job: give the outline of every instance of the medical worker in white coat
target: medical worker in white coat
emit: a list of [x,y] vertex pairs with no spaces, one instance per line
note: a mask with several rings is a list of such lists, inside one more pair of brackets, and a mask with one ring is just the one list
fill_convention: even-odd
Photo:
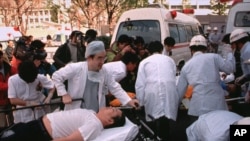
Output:
[[[61,98],[65,104],[65,110],[72,109],[80,108],[84,108],[91,109],[97,112],[100,108],[105,106],[105,94],[106,94],[103,90],[107,87],[110,92],[117,98],[120,100],[123,105],[127,104],[133,107],[137,107],[138,103],[137,99],[131,99],[121,87],[114,79],[111,74],[107,73],[107,70],[102,68],[106,57],[106,52],[104,47],[104,43],[101,41],[93,41],[87,45],[85,55],[87,61],[69,64],[55,72],[52,77],[56,87],[58,95],[63,97]],[[77,101],[72,103],[72,98],[83,98],[84,100],[83,102]],[[64,83],[62,83],[66,80],[68,80],[68,90],[66,90]]]
[[165,55],[161,54],[163,49],[163,45],[158,41],[154,41],[149,44],[147,49],[151,55],[140,62],[135,86],[136,90],[136,96],[140,103],[140,105],[145,107],[146,119],[149,123],[153,120],[148,116],[151,115],[155,119],[156,125],[160,125],[159,127],[155,127],[151,126],[156,133],[164,140],[169,140],[169,123],[170,119],[176,120],[177,113],[178,109],[178,102],[179,98],[176,89],[176,67],[175,63],[173,59]]
[[188,137],[188,141],[229,141],[230,139],[230,125],[237,124],[238,120],[240,123],[244,118],[241,116],[235,113],[229,111],[223,110],[216,110],[207,113],[200,116],[197,121],[196,121],[186,129],[187,137]]
[[126,77],[128,72],[133,72],[136,68],[139,61],[138,55],[132,52],[128,52],[124,54],[124,55],[121,59],[121,61],[117,61],[106,63],[102,67],[109,71],[107,72],[110,74],[114,77],[115,81],[119,82],[124,78]]
[[[236,29],[231,33],[230,38],[230,42],[232,46],[237,48],[240,52],[241,67],[243,72],[243,75],[240,77],[236,78],[235,84],[236,83],[237,85],[241,85],[244,83],[237,83],[239,82],[243,79],[246,79],[247,75],[250,74],[250,65],[247,63],[250,59],[250,45],[249,38],[250,38],[248,34],[245,30],[241,29]],[[245,93],[244,92],[245,98],[245,100],[249,102],[250,100],[250,88],[248,85],[248,87]]]
[[193,92],[192,97],[190,101],[188,112],[189,118],[190,116],[189,122],[190,124],[196,120],[201,115],[209,112],[215,110],[227,110],[227,104],[225,100],[225,93],[221,85],[221,81],[219,72],[224,72],[227,74],[233,73],[235,70],[235,60],[231,51],[227,55],[226,60],[221,57],[220,55],[212,53],[205,53],[207,49],[207,42],[205,38],[201,35],[195,35],[191,40],[190,45],[190,49],[192,54],[192,58],[185,64],[181,71],[179,79],[177,85],[177,90],[181,100],[185,93],[189,84],[193,87]]

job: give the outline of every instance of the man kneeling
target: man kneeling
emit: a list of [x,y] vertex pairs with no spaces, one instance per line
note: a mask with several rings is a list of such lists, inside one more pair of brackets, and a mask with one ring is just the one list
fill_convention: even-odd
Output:
[[125,123],[125,117],[122,112],[122,111],[116,108],[109,107],[105,107],[100,109],[98,113],[93,112],[95,111],[84,109],[77,109],[65,111],[56,112],[48,114],[37,120],[34,120],[27,123],[18,123],[6,130],[1,133],[0,141],[18,141],[22,140],[29,141],[51,141],[49,140],[58,141],[85,141],[92,140],[98,136],[104,128],[107,128],[123,126]]

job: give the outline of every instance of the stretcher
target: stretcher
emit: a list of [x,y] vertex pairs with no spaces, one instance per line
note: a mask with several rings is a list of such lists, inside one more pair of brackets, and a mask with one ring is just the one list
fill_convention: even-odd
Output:
[[126,117],[126,122],[124,126],[120,127],[112,128],[108,129],[104,129],[100,135],[93,141],[118,141],[116,140],[123,141],[130,141],[134,140],[134,139],[137,135],[139,133],[139,129],[137,125],[133,123],[127,118]]
[[[132,122],[126,117],[126,121],[124,126],[120,127],[105,129],[102,132],[94,141],[117,141],[115,140],[124,141],[131,141],[135,139],[139,132],[139,127],[135,124]],[[18,108],[14,108],[2,110],[0,112],[1,113],[13,112],[13,111],[26,109],[28,108],[33,109],[39,107],[44,107],[46,106],[59,105],[64,103],[61,101],[57,101],[59,102],[53,102],[46,104],[37,105],[31,106],[22,107]],[[83,101],[82,97],[77,99],[73,99],[72,101]],[[6,128],[8,128],[7,126]]]
[[[152,130],[147,124],[145,118],[144,107],[138,107],[138,109],[136,109],[132,107],[118,107],[119,109],[123,111],[123,112],[130,121],[132,121],[136,126],[137,124],[138,132],[135,132],[137,133],[132,135],[136,135],[135,137],[133,136],[134,139],[131,141],[159,141],[163,140],[157,135],[157,133]],[[153,121],[155,120],[153,116],[149,115],[148,115],[152,120]],[[128,141],[130,140],[126,140],[124,141]]]

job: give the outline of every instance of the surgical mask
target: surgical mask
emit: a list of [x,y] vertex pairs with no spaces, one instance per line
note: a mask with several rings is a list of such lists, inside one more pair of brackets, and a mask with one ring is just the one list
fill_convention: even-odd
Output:
[[93,82],[98,82],[98,84],[101,80],[101,73],[99,72],[92,71],[88,71],[88,75],[87,73],[88,77],[88,79]]

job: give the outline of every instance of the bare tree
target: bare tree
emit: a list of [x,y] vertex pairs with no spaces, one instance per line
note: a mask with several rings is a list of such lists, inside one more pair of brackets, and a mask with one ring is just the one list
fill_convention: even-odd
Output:
[[104,10],[104,9],[100,4],[99,0],[72,0],[72,3],[81,10],[80,14],[83,14],[84,17],[81,19],[81,23],[87,23],[87,28],[93,28],[95,20],[95,18],[97,18]]
[[114,20],[115,22],[122,13],[123,12],[129,9],[138,8],[138,7],[142,7],[148,4],[148,1],[146,0],[104,0],[105,5],[104,9],[106,9],[107,19],[107,23],[109,26],[109,32],[113,26]]
[[5,26],[15,26],[19,27],[19,28],[23,35],[24,34],[25,34],[27,30],[27,22],[29,14],[29,12],[31,12],[33,8],[37,8],[42,6],[40,5],[46,0],[1,0],[0,3],[1,8],[3,11]]
[[13,10],[14,12],[13,7],[11,3],[11,1],[7,1],[3,0],[1,2],[0,0],[0,5],[2,12],[5,26],[10,26],[12,21],[12,17],[14,16]]

